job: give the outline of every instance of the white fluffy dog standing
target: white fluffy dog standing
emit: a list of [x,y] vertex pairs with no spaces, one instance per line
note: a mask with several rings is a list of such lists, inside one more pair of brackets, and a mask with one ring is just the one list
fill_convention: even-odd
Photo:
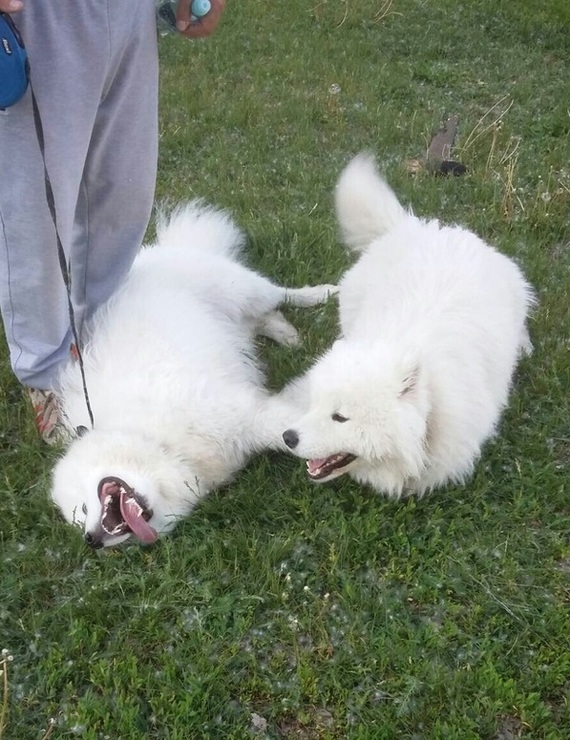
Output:
[[534,296],[516,264],[464,228],[423,220],[406,211],[378,173],[371,157],[359,154],[340,176],[336,192],[337,215],[346,244],[361,257],[345,274],[339,286],[341,336],[300,382],[285,390],[283,396],[303,404],[304,412],[284,433],[284,440],[294,454],[307,460],[307,473],[314,481],[326,481],[348,472],[356,480],[391,496],[420,494],[449,482],[463,482],[471,472],[485,441],[493,434],[507,400],[515,366],[521,352],[532,350],[525,323]]
[[[86,542],[94,547],[113,545],[133,536],[144,542],[153,542],[160,533],[168,531],[209,491],[228,482],[256,451],[284,447],[281,435],[284,425],[280,402],[267,393],[254,354],[254,334],[266,334],[281,343],[295,345],[298,333],[276,309],[283,302],[306,306],[322,302],[335,288],[329,285],[286,290],[240,264],[238,258],[244,237],[226,214],[195,202],[174,212],[169,222],[164,221],[158,228],[157,246],[141,250],[123,286],[95,316],[83,354],[87,390],[94,417],[94,428],[72,443],[53,471],[52,497],[66,519],[84,529]],[[60,396],[70,428],[90,427],[78,363],[71,363],[62,374]]]

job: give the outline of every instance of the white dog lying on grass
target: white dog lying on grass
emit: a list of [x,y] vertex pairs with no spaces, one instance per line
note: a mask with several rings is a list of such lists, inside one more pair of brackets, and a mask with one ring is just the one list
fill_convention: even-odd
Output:
[[297,420],[282,436],[293,453],[307,460],[307,472],[314,481],[326,481],[348,472],[355,479],[391,496],[424,492],[450,482],[462,482],[471,473],[484,442],[493,434],[507,400],[517,358],[531,349],[525,321],[534,296],[516,264],[464,228],[422,220],[404,210],[367,155],[359,155],[343,171],[336,190],[336,211],[347,246],[361,255],[339,284],[341,335],[333,346],[300,381],[284,391],[283,397],[307,404]]
[[[254,453],[271,448],[283,448],[281,404],[263,389],[263,378],[254,358],[254,336],[261,333],[289,346],[297,343],[297,332],[276,309],[283,301],[306,307],[323,301],[337,289],[329,285],[285,290],[237,262],[244,237],[226,214],[195,203],[178,210],[158,228],[157,246],[142,250],[121,289],[95,316],[83,355],[87,390],[94,417],[94,428],[73,442],[54,468],[52,497],[66,519],[84,529],[86,542],[94,548],[117,544],[133,535],[143,542],[153,542],[159,534],[170,530],[211,490],[228,482]],[[60,378],[63,411],[71,428],[90,427],[78,364],[71,363]]]

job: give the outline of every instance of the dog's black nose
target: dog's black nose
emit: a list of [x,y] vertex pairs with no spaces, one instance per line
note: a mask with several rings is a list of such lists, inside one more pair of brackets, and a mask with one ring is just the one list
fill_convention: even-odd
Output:
[[284,432],[282,436],[285,443],[290,449],[294,449],[298,445],[299,439],[298,435],[296,431],[291,429],[289,429]]
[[94,536],[91,532],[87,532],[84,537],[86,544],[90,547],[94,549],[99,549],[103,547],[103,543],[102,540]]

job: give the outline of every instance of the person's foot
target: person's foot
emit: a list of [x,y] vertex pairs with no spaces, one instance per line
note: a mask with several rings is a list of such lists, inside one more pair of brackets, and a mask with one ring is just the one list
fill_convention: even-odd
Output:
[[56,394],[52,391],[28,388],[28,394],[34,410],[36,426],[39,434],[43,441],[49,445],[53,445],[60,444],[68,440],[70,436],[62,418],[60,406]]

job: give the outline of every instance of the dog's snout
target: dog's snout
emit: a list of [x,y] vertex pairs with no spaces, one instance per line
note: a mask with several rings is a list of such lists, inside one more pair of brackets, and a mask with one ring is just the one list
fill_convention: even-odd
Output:
[[290,449],[294,449],[298,445],[299,441],[299,437],[296,431],[292,429],[289,429],[284,432],[282,436],[285,443]]
[[99,549],[103,547],[103,543],[101,539],[96,537],[95,535],[90,532],[87,532],[84,537],[86,544],[90,547],[94,549]]

